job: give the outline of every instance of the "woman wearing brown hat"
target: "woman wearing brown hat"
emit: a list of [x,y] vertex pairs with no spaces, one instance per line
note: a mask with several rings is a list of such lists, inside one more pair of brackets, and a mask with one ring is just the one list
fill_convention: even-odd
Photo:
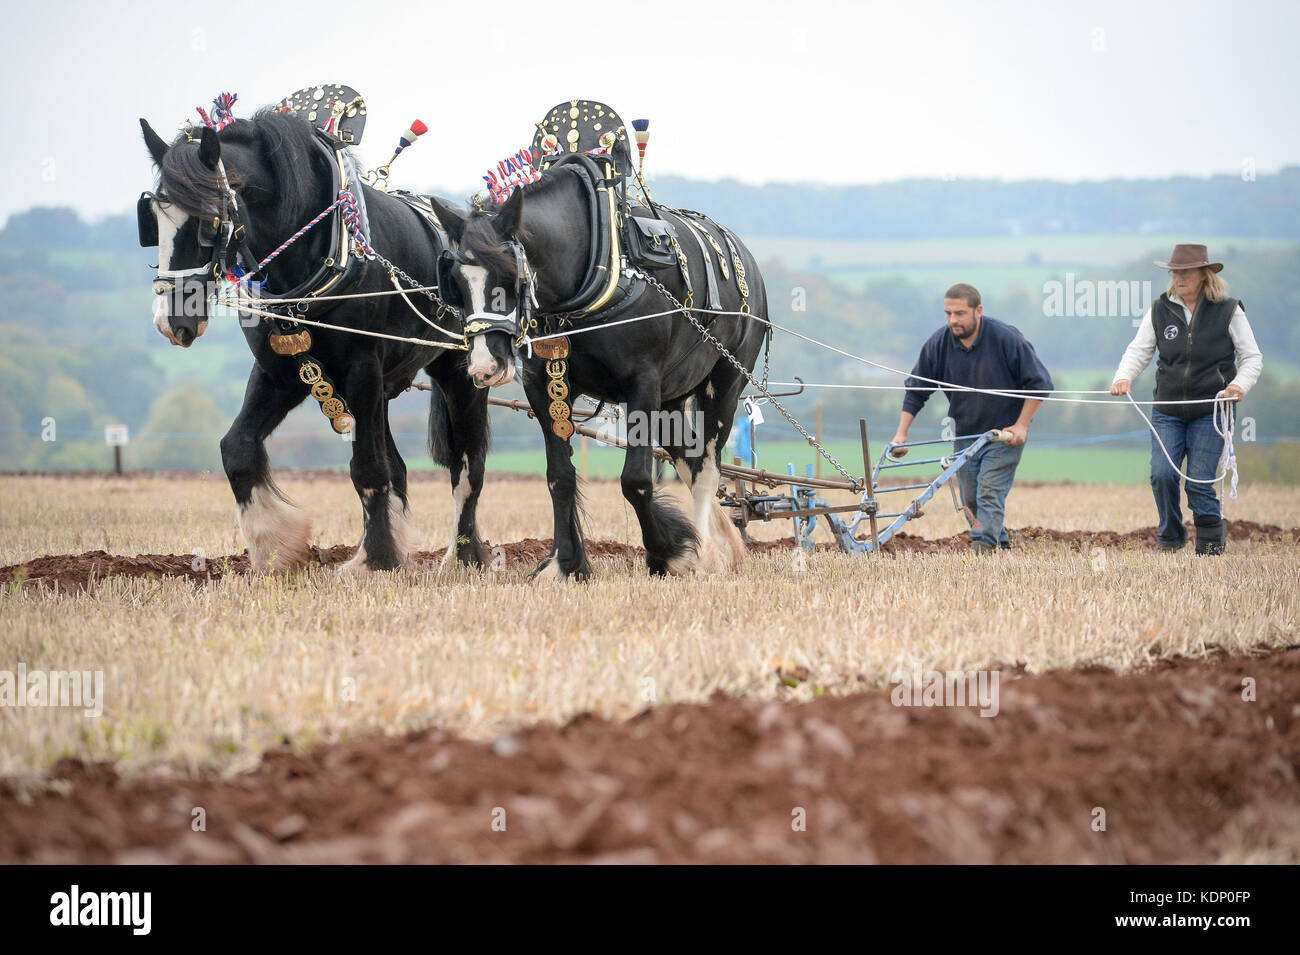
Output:
[[1219,275],[1223,264],[1209,261],[1205,245],[1178,244],[1169,262],[1154,263],[1171,272],[1170,287],[1147,310],[1138,332],[1123,355],[1109,392],[1114,395],[1128,395],[1132,382],[1158,353],[1154,399],[1172,403],[1155,405],[1150,418],[1153,426],[1151,481],[1159,516],[1158,544],[1169,551],[1180,549],[1188,540],[1180,506],[1178,470],[1169,463],[1156,440],[1157,434],[1178,469],[1186,458],[1186,495],[1195,520],[1197,554],[1223,554],[1227,530],[1212,482],[1225,444],[1214,423],[1214,399],[1220,395],[1240,400],[1256,382],[1262,367],[1262,359],[1241,302],[1228,296],[1226,285]]

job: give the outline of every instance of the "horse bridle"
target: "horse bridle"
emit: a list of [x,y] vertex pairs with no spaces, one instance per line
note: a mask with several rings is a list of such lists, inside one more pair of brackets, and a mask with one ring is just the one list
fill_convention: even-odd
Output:
[[[464,332],[467,337],[493,331],[504,332],[510,336],[514,350],[518,351],[533,323],[533,310],[537,307],[535,274],[530,267],[521,243],[513,239],[508,241],[516,260],[515,315],[502,315],[484,311],[467,313],[464,318]],[[447,249],[440,254],[437,269],[437,281],[440,292],[449,303],[464,311],[466,305],[451,279],[451,270],[458,265],[473,265],[474,261],[460,251]]]
[[[212,252],[208,262],[194,268],[175,270],[168,268],[160,261],[158,265],[155,289],[160,294],[174,290],[178,281],[183,285],[188,278],[210,274],[214,282],[229,273],[243,248],[247,233],[246,220],[237,195],[231,186],[222,161],[218,159],[217,170],[221,194],[220,209],[210,218],[199,218],[198,242],[201,247],[210,247]],[[140,245],[145,248],[159,246],[158,219],[152,203],[169,204],[167,197],[147,191],[142,193],[137,203],[137,223]]]
[[[199,222],[199,244],[213,249],[210,260],[203,266],[185,270],[165,270],[160,262],[158,274],[162,293],[174,288],[175,282],[210,272],[214,281],[233,273],[237,279],[255,274],[257,259],[247,244],[248,228],[244,209],[227,176],[223,161],[219,158],[216,170],[219,182],[220,208],[211,218],[201,218]],[[350,243],[342,213],[336,209],[330,235],[330,251],[316,272],[306,281],[291,289],[276,292],[277,297],[300,300],[294,309],[303,313],[308,309],[306,300],[334,289],[349,271],[355,276],[355,263],[362,260],[351,254]],[[153,200],[167,203],[166,197],[144,192],[137,203],[138,230],[142,248],[158,245],[157,219],[150,204]],[[337,195],[341,189],[349,186],[340,151],[317,139],[318,144],[329,152],[334,180],[332,194]]]

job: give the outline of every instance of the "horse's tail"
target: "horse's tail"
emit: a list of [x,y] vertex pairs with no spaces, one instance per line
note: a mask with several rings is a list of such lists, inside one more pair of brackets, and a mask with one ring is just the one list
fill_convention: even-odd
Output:
[[464,412],[459,416],[459,429],[453,422],[447,398],[438,381],[434,378],[430,392],[430,402],[428,422],[428,445],[433,461],[446,469],[463,456],[470,460],[485,458],[490,445],[491,431],[486,392],[475,389],[468,399],[472,413]]
[[430,454],[436,463],[445,468],[449,468],[455,456],[451,441],[452,422],[446,399],[438,383],[434,381],[429,391],[430,399],[428,422],[428,442]]

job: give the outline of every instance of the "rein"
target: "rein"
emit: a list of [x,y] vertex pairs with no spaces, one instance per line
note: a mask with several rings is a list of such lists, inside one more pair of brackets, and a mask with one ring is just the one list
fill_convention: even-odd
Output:
[[377,254],[361,231],[360,224],[360,216],[355,197],[348,188],[339,192],[335,200],[314,218],[263,259],[253,269],[238,278],[243,279],[250,275],[258,274],[290,246],[337,209],[341,212],[345,226],[363,251],[370,257]]

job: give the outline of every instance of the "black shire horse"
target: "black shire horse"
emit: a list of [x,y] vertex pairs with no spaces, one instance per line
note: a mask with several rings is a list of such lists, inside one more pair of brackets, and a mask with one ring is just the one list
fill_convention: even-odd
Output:
[[[409,291],[405,299],[397,294],[311,303],[303,318],[425,341],[463,342],[459,351],[241,315],[240,321],[254,358],[242,408],[220,445],[224,467],[237,503],[241,530],[255,569],[291,569],[309,557],[309,519],[283,496],[272,480],[265,441],[290,411],[311,395],[340,433],[352,437],[351,478],[363,504],[363,537],[347,571],[393,569],[407,561],[407,472],[388,425],[388,404],[423,367],[433,380],[429,420],[430,448],[436,460],[449,469],[456,512],[455,529],[447,555],[478,566],[486,556],[475,526],[489,435],[486,395],[467,376],[461,317],[455,309],[439,311],[427,296]],[[435,231],[404,201],[356,181],[353,161],[298,115],[267,109],[218,131],[184,132],[169,146],[142,118],[143,137],[160,174],[155,191],[142,197],[139,210],[142,245],[158,245],[159,264],[154,312],[157,330],[175,344],[188,347],[206,328],[208,296],[224,268],[235,262],[249,271],[335,201],[337,187],[346,180],[362,202],[370,246],[421,285],[434,286],[437,257],[445,249]],[[257,278],[263,279],[262,296],[293,298],[309,295],[334,277],[326,295],[393,292],[393,284],[383,263],[351,253],[348,267],[340,273],[337,210],[288,246]]]
[[[569,336],[568,379],[570,393],[627,405],[629,444],[621,477],[623,495],[638,514],[649,569],[653,574],[701,573],[734,568],[745,556],[740,535],[717,502],[721,457],[745,381],[739,371],[680,313]],[[538,334],[553,326],[554,305],[573,300],[594,257],[588,193],[573,165],[555,165],[536,182],[517,190],[495,211],[475,211],[467,216],[443,204],[438,213],[459,248],[459,264],[449,271],[466,302],[477,313],[515,318],[529,282],[519,277],[521,263],[533,272]],[[570,442],[554,432],[549,406],[547,359],[535,351],[531,358],[521,353],[524,390],[545,435],[548,483],[554,508],[554,549],[539,565],[533,575],[586,578],[591,574],[579,522],[577,481]],[[720,343],[750,371],[761,349],[766,326],[745,316],[697,314]],[[574,322],[573,330],[675,308],[659,290],[648,286],[618,305]],[[689,520],[655,488],[652,471],[653,442],[667,449],[694,502]],[[469,370],[482,376],[513,360],[500,334],[475,335],[474,315],[466,317],[473,347]],[[690,239],[680,216],[664,211],[679,233],[697,294],[703,294],[704,244]],[[767,315],[767,300],[762,278],[751,253],[735,239],[749,283],[748,307],[757,315]],[[720,283],[720,311],[740,312],[743,300],[735,280]],[[676,268],[658,272],[656,276],[679,302],[685,299],[686,287]],[[719,247],[730,239],[714,224],[695,219]]]

